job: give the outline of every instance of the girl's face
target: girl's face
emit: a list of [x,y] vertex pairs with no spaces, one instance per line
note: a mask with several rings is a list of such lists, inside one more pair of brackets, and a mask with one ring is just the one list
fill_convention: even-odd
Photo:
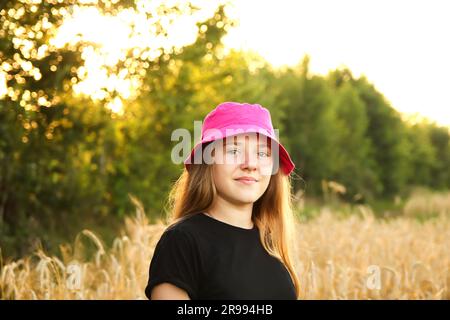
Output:
[[[265,136],[254,133],[243,133],[220,140],[216,141],[216,146],[214,150],[213,177],[218,195],[228,201],[238,204],[253,203],[260,198],[267,188],[271,177],[273,165],[273,161],[271,152],[270,139]],[[254,178],[250,181],[245,178]]]

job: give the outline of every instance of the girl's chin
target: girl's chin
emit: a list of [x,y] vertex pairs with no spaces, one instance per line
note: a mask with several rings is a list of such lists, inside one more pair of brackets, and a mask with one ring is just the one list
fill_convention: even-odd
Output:
[[249,203],[253,203],[259,198],[255,195],[251,195],[245,196],[241,194],[240,197],[236,197],[236,194],[233,194],[235,202],[239,202],[245,204]]

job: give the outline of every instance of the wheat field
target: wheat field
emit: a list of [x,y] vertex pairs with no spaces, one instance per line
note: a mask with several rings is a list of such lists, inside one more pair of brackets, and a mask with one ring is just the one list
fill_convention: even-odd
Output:
[[[301,299],[450,299],[450,194],[439,194],[423,200],[423,196],[413,196],[404,207],[405,213],[400,217],[386,220],[375,218],[370,208],[365,206],[356,207],[354,214],[343,218],[324,206],[315,218],[300,223],[295,255],[298,275],[301,282]],[[165,227],[162,223],[150,225],[139,203],[134,217],[125,218],[123,234],[115,239],[108,249],[95,234],[88,230],[81,231],[72,245],[60,245],[62,259],[38,251],[35,255],[5,264],[0,262],[0,298],[5,299],[145,299],[144,290],[148,275],[148,265],[153,253],[154,247]],[[432,212],[434,217],[421,222],[409,217],[418,210],[422,213]],[[90,242],[97,249],[89,256],[84,253],[85,242]]]

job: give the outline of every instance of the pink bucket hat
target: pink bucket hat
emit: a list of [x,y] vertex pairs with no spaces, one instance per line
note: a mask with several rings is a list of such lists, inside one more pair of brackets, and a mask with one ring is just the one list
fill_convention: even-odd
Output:
[[199,150],[203,150],[202,146],[206,143],[241,133],[259,133],[269,137],[272,141],[276,142],[279,147],[279,151],[280,167],[285,175],[289,175],[293,170],[295,166],[285,148],[278,140],[273,129],[270,112],[265,108],[258,104],[254,104],[231,102],[223,102],[210,112],[206,116],[203,122],[201,133],[201,140],[195,145],[190,154],[184,161],[186,169],[189,170],[190,165],[195,161],[194,157]]

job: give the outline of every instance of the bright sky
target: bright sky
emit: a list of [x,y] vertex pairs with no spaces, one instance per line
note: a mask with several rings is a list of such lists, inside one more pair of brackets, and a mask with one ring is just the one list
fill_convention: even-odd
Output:
[[385,1],[341,0],[337,1],[315,0],[248,0],[235,2],[232,13],[240,19],[240,25],[237,30],[232,30],[224,41],[227,45],[235,48],[252,49],[258,52],[275,66],[295,65],[306,52],[311,56],[310,68],[313,73],[326,74],[328,70],[343,65],[349,66],[355,76],[364,74],[391,103],[393,107],[402,112],[420,114],[445,125],[450,125],[450,45],[448,33],[450,29],[450,2],[433,0],[425,1],[406,0]]
[[[311,56],[310,71],[317,74],[325,74],[331,69],[344,65],[350,68],[356,77],[364,74],[391,103],[393,107],[406,114],[419,114],[444,125],[450,126],[450,82],[447,78],[450,73],[450,44],[448,40],[450,0],[400,0],[390,1],[338,0],[190,0],[202,9],[194,18],[176,19],[173,26],[168,20],[164,22],[169,32],[169,39],[155,38],[144,14],[138,14],[125,10],[115,18],[102,17],[96,9],[77,10],[73,19],[69,19],[54,42],[58,46],[75,39],[77,33],[83,34],[84,38],[102,45],[102,53],[98,55],[88,48],[82,53],[86,60],[86,68],[78,71],[87,78],[75,86],[75,90],[86,93],[101,100],[107,93],[102,87],[118,90],[125,99],[131,95],[134,87],[139,87],[139,83],[126,78],[126,71],[113,79],[108,78],[102,66],[113,65],[119,61],[128,47],[151,48],[146,54],[150,57],[159,55],[157,48],[175,43],[179,47],[194,42],[198,31],[193,20],[201,21],[208,18],[214,11],[218,2],[231,2],[232,6],[227,9],[227,14],[238,20],[238,27],[230,30],[224,41],[226,47],[255,51],[275,66],[296,65],[306,53]],[[168,5],[186,0],[139,0],[141,5],[150,10],[162,2]],[[6,78],[0,69],[0,97],[6,94]],[[128,24],[132,21],[136,23],[140,34],[134,37],[129,37],[131,30]],[[110,103],[113,110],[120,111],[123,103],[118,98]]]

